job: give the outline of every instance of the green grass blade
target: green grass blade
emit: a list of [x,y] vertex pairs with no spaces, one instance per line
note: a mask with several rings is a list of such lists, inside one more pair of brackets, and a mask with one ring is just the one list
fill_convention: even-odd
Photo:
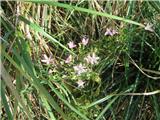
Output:
[[[153,107],[155,109],[155,113],[157,120],[159,120],[160,118],[160,103],[159,105],[158,100],[156,96],[157,95],[152,95],[154,96],[151,96]],[[153,89],[152,85],[149,85],[150,89],[153,90]],[[159,90],[156,90],[160,92],[160,87]]]
[[43,97],[41,97],[43,104],[45,107],[46,108],[51,120],[56,120],[56,119],[49,104],[48,105],[48,101]]
[[31,115],[30,114],[30,113],[22,100],[19,95],[16,89],[14,89],[14,86],[11,80],[11,77],[10,76],[5,69],[2,64],[0,60],[1,71],[2,73],[1,72],[2,76],[2,77],[6,84],[10,89],[17,100],[18,102],[19,100],[19,102],[23,108],[25,112],[29,119],[32,119]]
[[[91,107],[101,103],[112,98],[114,96],[119,96],[124,95],[126,92],[130,92],[132,90],[131,86],[129,90],[128,88],[125,90],[126,91],[119,94],[115,94],[113,93],[109,95],[108,95],[105,97],[92,103],[88,105],[83,107],[83,108],[87,109]],[[123,93],[124,93],[124,94],[123,94]]]
[[70,50],[65,46],[58,41],[50,35],[44,31],[41,27],[31,22],[22,16],[19,16],[19,19],[24,22],[24,23],[29,25],[29,27],[36,31],[37,32],[38,32],[49,39],[50,40],[54,43],[58,44],[60,46],[69,52],[74,55],[77,55],[72,51]]
[[85,120],[90,120],[88,118],[75,108],[69,103],[68,102],[61,94],[61,93],[58,92],[50,82],[49,84],[51,88],[62,101],[73,111],[83,118]]
[[8,104],[7,101],[5,94],[4,87],[5,86],[3,82],[4,81],[1,81],[2,84],[1,89],[1,96],[2,104],[3,104],[7,115],[9,120],[13,120],[13,116],[11,112]]
[[62,3],[50,1],[49,0],[43,1],[35,0],[31,0],[26,2],[32,2],[36,3],[45,4],[56,6],[64,8],[71,10],[73,10],[87,13],[100,16],[106,17],[112,19],[121,21],[132,24],[137,25],[142,27],[146,27],[142,24],[131,20],[116,16],[101,12],[98,12],[94,10],[90,9],[88,9],[80,7],[75,6]]
[[[23,62],[21,64],[21,66],[22,64],[25,69],[25,71],[19,66],[15,62],[8,54],[3,51],[2,52],[2,53],[10,62],[12,64],[18,69],[23,76],[31,82],[31,84],[32,84],[36,87],[40,94],[40,95],[44,96],[55,110],[62,115],[62,117],[67,119],[67,118],[61,109],[55,101],[48,92],[39,82],[41,80],[39,80],[35,77],[33,73],[32,74],[29,67],[28,69],[28,66],[23,59],[20,58],[20,56],[18,56],[17,52],[13,51],[13,52],[19,60],[19,61]],[[32,76],[27,75],[30,74]],[[26,74],[27,72],[28,74]]]
[[116,97],[112,99],[106,106],[99,115],[96,119],[97,120],[101,119],[101,118],[107,110],[108,110],[118,97]]
[[112,98],[114,95],[109,95],[105,97],[90,104],[86,106],[83,107],[86,109],[87,109],[91,107],[101,103],[107,100]]

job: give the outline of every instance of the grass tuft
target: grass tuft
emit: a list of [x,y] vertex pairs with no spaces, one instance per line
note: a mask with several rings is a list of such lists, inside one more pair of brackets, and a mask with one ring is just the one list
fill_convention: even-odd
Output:
[[144,120],[149,119],[156,120],[160,119],[160,58],[160,13],[159,1],[95,1],[97,0],[87,1],[83,0],[79,1],[53,1],[47,0],[43,1],[37,0],[27,0],[25,1],[2,1],[0,9],[1,31],[0,61],[1,71],[1,119],[4,120],[22,119],[67,120],[132,120]]

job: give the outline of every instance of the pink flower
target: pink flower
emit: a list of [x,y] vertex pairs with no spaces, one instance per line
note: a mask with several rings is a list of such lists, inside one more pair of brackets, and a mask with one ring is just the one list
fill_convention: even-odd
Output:
[[112,31],[112,35],[110,36],[116,35],[114,34],[118,34],[118,32],[117,31],[113,29]]
[[88,54],[87,57],[84,58],[89,65],[89,63],[92,64],[97,64],[99,59],[101,59],[94,54],[96,53],[92,53],[92,55]]
[[89,38],[85,37],[83,37],[82,40],[83,41],[81,41],[84,46],[88,44]]
[[72,55],[69,55],[65,61],[66,64],[67,62],[67,64],[71,62],[72,60]]
[[75,72],[79,75],[82,73],[86,72],[87,70],[85,66],[84,67],[81,63],[78,65],[73,67]]
[[48,65],[49,64],[54,64],[55,62],[53,58],[51,57],[53,56],[48,57],[45,53],[43,56],[45,58],[40,61]]
[[79,80],[75,83],[77,83],[79,88],[84,88],[84,86],[85,82],[81,80]]
[[112,36],[119,33],[117,31],[113,29],[107,28],[106,33],[105,31],[105,35],[110,36]]
[[76,47],[76,43],[75,45],[73,41],[69,41],[71,42],[67,43],[70,49],[71,48],[75,48]]
[[111,29],[107,28],[106,33],[105,31],[105,35],[112,35]]

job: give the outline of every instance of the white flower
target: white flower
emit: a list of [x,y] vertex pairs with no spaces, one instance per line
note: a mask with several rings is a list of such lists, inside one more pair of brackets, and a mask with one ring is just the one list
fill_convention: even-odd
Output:
[[73,67],[75,72],[79,75],[82,73],[86,72],[87,71],[86,67],[81,64],[78,65]]
[[92,53],[92,55],[89,54],[88,56],[83,59],[85,59],[87,63],[93,64],[97,64],[99,59],[101,59],[94,54],[96,53]]
[[53,69],[49,69],[48,73],[51,74],[55,71],[51,70]]
[[69,41],[71,42],[67,43],[70,49],[71,48],[75,48],[76,47],[76,43],[75,45],[73,41]]
[[145,30],[147,30],[151,32],[154,32],[153,25],[154,24],[149,23],[145,26]]
[[54,64],[55,63],[53,58],[51,57],[53,56],[48,57],[45,53],[43,56],[45,58],[40,61],[48,65],[49,64]]
[[79,80],[75,83],[77,83],[79,88],[84,88],[84,86],[85,82],[81,80]]

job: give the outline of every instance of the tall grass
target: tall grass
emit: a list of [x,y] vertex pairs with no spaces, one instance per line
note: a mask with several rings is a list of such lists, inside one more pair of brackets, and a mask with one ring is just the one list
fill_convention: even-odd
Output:
[[[147,119],[160,120],[160,42],[160,13],[159,1],[98,1],[94,0],[90,1],[54,1],[46,0],[44,1],[34,0],[28,1],[1,1],[1,51],[0,49],[1,58],[0,64],[1,68],[1,120],[23,119],[70,120],[118,120],[145,120]],[[83,74],[75,69],[83,64],[84,69]],[[114,30],[118,32],[112,35],[106,33],[107,30]],[[67,45],[71,41],[75,43],[75,47],[71,48]],[[96,60],[92,64],[86,59],[90,59],[94,56]],[[82,40],[90,40],[86,45]]]

